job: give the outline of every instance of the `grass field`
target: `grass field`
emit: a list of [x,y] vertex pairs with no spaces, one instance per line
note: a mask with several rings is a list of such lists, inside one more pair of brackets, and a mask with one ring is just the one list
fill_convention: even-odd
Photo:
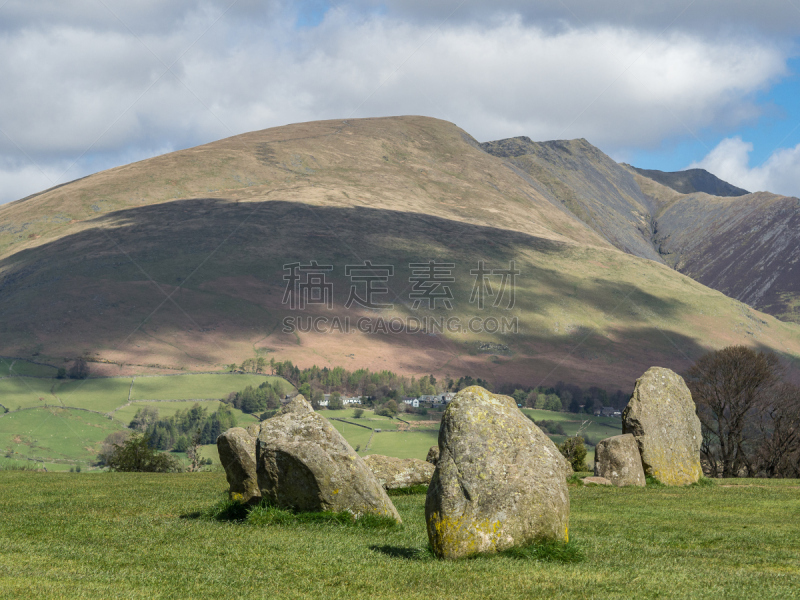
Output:
[[372,432],[362,427],[339,421],[332,420],[330,423],[348,442],[353,448],[359,447],[362,455],[367,443],[372,435]]
[[800,593],[800,519],[800,482],[738,481],[732,486],[630,489],[570,486],[570,533],[585,557],[583,562],[566,564],[493,557],[447,562],[432,558],[425,552],[424,495],[392,497],[405,523],[401,529],[385,531],[330,525],[296,524],[264,527],[191,518],[191,514],[213,506],[226,487],[224,475],[217,473],[162,475],[134,474],[71,474],[0,472],[0,512],[0,597],[169,598],[385,598],[389,599],[656,598],[796,598]]
[[[258,385],[265,380],[280,381],[284,392],[293,389],[289,383],[279,378],[258,375],[203,374],[136,378],[133,391],[148,399],[177,401],[151,402],[135,401],[126,406],[133,379],[129,377],[76,380],[35,377],[35,373],[55,374],[57,369],[22,361],[0,359],[0,404],[11,412],[0,416],[0,448],[5,452],[11,451],[11,460],[18,462],[32,456],[42,460],[31,464],[58,470],[93,461],[100,442],[110,433],[127,425],[140,407],[150,406],[157,408],[161,417],[169,417],[194,405],[193,398],[221,398],[248,385]],[[85,411],[53,411],[51,407],[79,408],[113,415],[113,422],[99,414],[89,418]],[[259,419],[234,409],[238,425],[245,426]],[[200,402],[211,412],[217,410],[221,404],[217,399]],[[20,364],[29,376],[16,376]]]
[[188,374],[184,375],[157,377],[138,377],[134,382],[131,399],[136,400],[207,399],[218,399],[226,397],[232,392],[240,391],[249,385],[256,387],[266,380],[280,382],[285,393],[293,389],[286,381],[280,378],[271,376],[243,374],[232,375],[226,374]]
[[122,424],[101,415],[85,411],[51,407],[19,411],[7,414],[0,418],[0,450],[14,460],[24,460],[29,458],[44,459],[45,463],[60,463],[70,465],[78,463],[85,465],[94,460],[100,448],[100,443],[112,432],[123,428]]
[[431,446],[438,444],[438,430],[423,430],[406,432],[388,431],[375,434],[367,454],[378,454],[402,458],[415,458],[424,460]]

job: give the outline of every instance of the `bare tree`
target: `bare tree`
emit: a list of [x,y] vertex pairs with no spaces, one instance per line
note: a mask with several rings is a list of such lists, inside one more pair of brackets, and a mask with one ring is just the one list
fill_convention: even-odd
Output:
[[722,477],[735,477],[744,467],[751,476],[756,473],[755,448],[756,441],[749,428],[760,419],[760,413],[775,387],[780,381],[782,370],[778,358],[772,353],[756,351],[744,346],[732,346],[703,355],[687,372],[685,378],[697,407],[697,413],[703,427],[703,440],[701,451],[715,475],[721,470]]
[[800,388],[792,384],[784,383],[776,388],[775,393],[765,404],[758,425],[761,439],[757,456],[759,472],[769,477],[787,477],[794,478],[800,476]]

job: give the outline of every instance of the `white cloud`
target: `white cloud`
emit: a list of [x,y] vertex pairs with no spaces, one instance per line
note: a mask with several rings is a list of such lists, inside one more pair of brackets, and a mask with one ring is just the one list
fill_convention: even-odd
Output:
[[758,191],[766,191],[791,196],[800,196],[800,144],[792,148],[784,148],[774,151],[763,164],[753,167],[749,167],[749,156],[753,149],[753,145],[737,136],[722,140],[709,154],[700,161],[692,164],[687,168],[704,168],[723,180],[753,192]]
[[[330,10],[318,28],[294,30],[295,12],[284,6],[242,0],[225,14],[226,3],[184,1],[162,16],[154,3],[109,3],[130,26],[130,31],[106,11],[76,17],[66,10],[38,20],[25,3],[11,0],[16,26],[6,24],[0,42],[1,113],[0,164],[24,164],[21,148],[47,171],[55,164],[70,164],[87,151],[93,162],[81,159],[69,179],[135,156],[149,156],[159,149],[187,147],[242,132],[306,120],[422,113],[452,121],[482,140],[526,134],[535,139],[584,137],[609,152],[632,146],[654,146],[667,137],[710,126],[731,126],[753,118],[759,111],[751,96],[784,74],[788,52],[784,46],[753,37],[707,38],[677,30],[667,34],[618,24],[548,27],[505,12],[483,22],[463,20],[445,24],[360,12],[346,6]],[[0,203],[42,189],[34,170],[0,171]],[[80,15],[86,4],[70,0]],[[28,173],[29,187],[20,185]],[[164,71],[175,61],[172,74]]]

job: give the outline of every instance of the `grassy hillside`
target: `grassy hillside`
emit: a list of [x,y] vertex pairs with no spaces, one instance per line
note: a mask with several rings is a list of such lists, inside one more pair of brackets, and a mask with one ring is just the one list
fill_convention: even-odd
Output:
[[[9,411],[4,414],[0,411],[0,453],[6,462],[51,470],[68,470],[79,465],[85,469],[95,461],[102,442],[110,433],[127,427],[139,409],[146,407],[157,408],[160,418],[167,418],[198,403],[211,414],[221,406],[220,399],[249,385],[257,386],[264,381],[279,382],[286,393],[294,388],[287,381],[273,376],[220,373],[188,375],[124,378],[100,378],[77,381],[32,377],[8,376],[0,378],[0,405]],[[259,419],[232,408],[239,425],[245,426]],[[216,459],[216,446],[204,449],[204,457]]]
[[[482,149],[473,139],[452,124],[427,118],[407,117],[302,124],[251,133],[107,171],[0,209],[0,354],[29,357],[38,352],[45,362],[85,355],[113,369],[168,367],[189,372],[212,370],[259,354],[307,366],[388,369],[408,375],[471,376],[532,386],[566,381],[626,390],[652,364],[683,370],[704,351],[738,342],[773,349],[795,362],[800,355],[800,328],[760,314],[658,263],[622,252],[572,213],[541,181]],[[328,280],[333,287],[331,311],[316,304],[295,312],[283,303],[287,263],[332,265]],[[393,304],[391,311],[345,307],[352,283],[345,268],[366,261],[395,268],[380,302]],[[413,307],[412,264],[432,261],[452,264],[452,309]],[[508,291],[498,306],[470,304],[479,261],[491,269],[507,268],[513,259],[519,272],[513,309]],[[360,318],[460,318],[457,328],[423,334],[363,333],[354,326]],[[350,332],[283,331],[284,317],[351,317]],[[469,331],[465,326],[473,317],[516,320],[517,332]],[[625,170],[616,192],[633,199]],[[500,277],[493,274],[493,291],[499,297]]]
[[193,516],[217,502],[226,486],[223,474],[148,475],[144,474],[60,474],[0,472],[0,512],[0,597],[168,598],[392,598],[514,599],[519,598],[793,598],[800,587],[800,521],[789,517],[800,510],[799,481],[737,480],[730,486],[632,489],[570,486],[570,535],[585,559],[576,563],[542,562],[500,557],[444,562],[428,556],[424,519],[424,495],[393,497],[405,524],[398,530],[375,530],[337,525],[292,524],[260,527],[234,522],[204,521]]

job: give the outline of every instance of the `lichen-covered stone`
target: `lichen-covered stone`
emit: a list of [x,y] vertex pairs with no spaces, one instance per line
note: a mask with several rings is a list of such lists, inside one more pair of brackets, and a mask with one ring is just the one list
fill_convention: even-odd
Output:
[[427,462],[435,466],[438,462],[440,453],[438,445],[435,445],[430,448],[427,454],[426,461]]
[[480,553],[497,551],[543,539],[568,541],[569,498],[562,458],[554,443],[518,409],[512,397],[493,394],[477,385],[460,391],[448,406],[443,417],[439,437],[440,457],[428,490],[425,509],[429,540],[436,555],[446,558],[456,558]]
[[259,421],[258,423],[254,423],[247,426],[246,430],[254,439],[258,437],[260,430],[261,423]]
[[231,498],[245,502],[256,502],[261,496],[257,483],[256,462],[256,440],[246,429],[236,427],[228,430],[217,438],[217,448],[221,463],[226,473],[226,477],[229,484],[229,493]]
[[594,485],[600,485],[611,486],[613,482],[604,477],[596,476],[590,476],[581,480],[583,486]]
[[388,496],[364,461],[326,419],[317,414],[302,395],[298,395],[275,416],[262,422],[256,446],[257,480],[262,496],[279,507],[311,512],[331,510],[336,512],[349,511],[355,515],[370,514],[393,518],[400,523],[400,517]]
[[624,434],[604,439],[597,444],[595,450],[595,464],[594,475],[605,478],[618,487],[631,486],[646,486],[646,481],[638,445],[635,437],[631,434]]
[[366,463],[384,489],[395,489],[420,485],[429,485],[435,467],[428,462],[413,458],[407,459],[402,459],[374,454],[364,458]]
[[687,485],[698,481],[702,474],[700,459],[701,427],[691,395],[682,377],[667,368],[652,367],[637,381],[633,395],[623,414],[623,433],[630,433],[636,438],[645,474],[652,476],[667,485]]

